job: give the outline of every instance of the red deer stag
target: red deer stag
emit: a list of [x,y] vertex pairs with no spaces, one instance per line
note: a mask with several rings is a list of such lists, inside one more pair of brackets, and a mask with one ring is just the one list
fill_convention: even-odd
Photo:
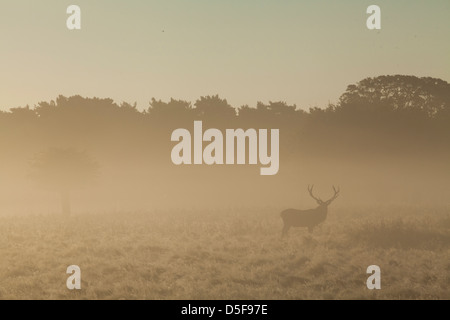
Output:
[[287,234],[290,227],[307,227],[310,233],[312,232],[314,228],[325,220],[327,216],[327,210],[329,205],[338,197],[340,191],[339,187],[337,190],[333,185],[334,194],[333,197],[326,201],[323,201],[313,195],[313,184],[312,187],[308,186],[308,190],[311,197],[317,202],[319,206],[314,209],[303,210],[291,209],[287,209],[281,212],[280,214],[284,224],[282,231],[282,238]]

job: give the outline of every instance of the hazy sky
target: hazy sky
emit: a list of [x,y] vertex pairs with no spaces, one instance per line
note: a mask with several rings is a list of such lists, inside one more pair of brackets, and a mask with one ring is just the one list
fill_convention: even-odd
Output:
[[[117,101],[137,102],[140,109],[147,108],[151,97],[166,100],[171,97],[193,101],[202,95],[219,94],[235,106],[282,100],[304,108],[317,105],[323,107],[330,101],[335,102],[348,85],[369,76],[388,74],[404,74],[437,77],[450,82],[450,0],[342,0],[338,1],[306,0],[121,0],[38,0],[1,0],[0,13],[0,109],[35,104],[40,101],[50,101],[60,94],[105,97],[110,97]],[[366,7],[376,3],[382,8],[382,31],[371,31],[366,28]],[[82,31],[69,31],[66,27],[66,8],[71,4],[78,4],[82,10]]]

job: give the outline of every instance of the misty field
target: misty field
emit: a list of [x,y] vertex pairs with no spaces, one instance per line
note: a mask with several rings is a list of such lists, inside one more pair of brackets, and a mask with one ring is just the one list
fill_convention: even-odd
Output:
[[[225,209],[218,211],[159,211],[144,213],[84,214],[67,218],[57,215],[6,217],[0,218],[0,299],[450,299],[450,208],[392,206],[388,207],[345,208],[341,207],[332,208],[326,221],[311,234],[305,229],[291,229],[287,239],[280,239],[282,223],[277,209]],[[66,267],[74,264],[80,266],[82,275],[82,290],[69,291],[66,287]],[[374,264],[381,267],[381,290],[368,290],[366,268]]]

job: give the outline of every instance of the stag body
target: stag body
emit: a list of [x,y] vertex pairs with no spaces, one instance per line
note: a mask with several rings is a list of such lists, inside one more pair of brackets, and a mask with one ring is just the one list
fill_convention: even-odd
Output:
[[307,227],[310,234],[316,226],[325,221],[327,216],[328,206],[332,201],[336,199],[339,193],[339,189],[337,190],[333,185],[334,196],[327,201],[323,201],[313,195],[313,186],[309,187],[308,185],[308,190],[311,197],[317,202],[319,206],[314,209],[303,210],[291,209],[287,209],[281,212],[281,217],[283,221],[284,225],[282,231],[282,236],[285,236],[290,228],[291,227]]

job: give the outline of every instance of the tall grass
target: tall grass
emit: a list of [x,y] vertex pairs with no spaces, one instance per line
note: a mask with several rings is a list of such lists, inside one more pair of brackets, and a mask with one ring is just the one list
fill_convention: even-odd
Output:
[[[65,218],[57,216],[0,217],[0,299],[276,299],[450,299],[450,221],[447,208],[387,208],[337,208],[331,212],[327,220],[312,235],[303,229],[293,229],[285,240],[280,237],[282,224],[277,209],[198,212],[194,211],[102,214],[87,214]],[[80,265],[82,272],[82,291],[69,291],[66,287],[66,267],[73,264]],[[373,291],[366,289],[366,268],[373,264],[380,265],[382,272],[382,290]]]

